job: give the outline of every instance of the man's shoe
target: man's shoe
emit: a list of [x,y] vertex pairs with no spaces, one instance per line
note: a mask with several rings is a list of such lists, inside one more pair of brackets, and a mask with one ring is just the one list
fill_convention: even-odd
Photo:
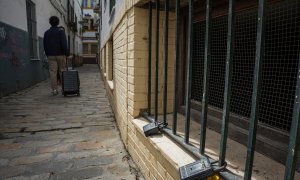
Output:
[[58,93],[58,92],[55,88],[53,91],[53,95],[57,95]]

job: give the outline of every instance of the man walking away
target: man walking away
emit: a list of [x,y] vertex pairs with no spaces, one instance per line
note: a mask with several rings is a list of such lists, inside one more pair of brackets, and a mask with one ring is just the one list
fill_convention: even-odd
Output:
[[44,47],[45,53],[48,58],[51,83],[51,87],[52,89],[53,95],[57,95],[58,94],[57,87],[57,71],[59,71],[60,75],[61,78],[62,76],[62,71],[64,71],[66,67],[66,57],[69,56],[69,53],[67,45],[67,41],[65,33],[62,29],[58,27],[59,21],[58,17],[54,16],[50,17],[49,22],[51,24],[51,28],[45,32],[44,37]]

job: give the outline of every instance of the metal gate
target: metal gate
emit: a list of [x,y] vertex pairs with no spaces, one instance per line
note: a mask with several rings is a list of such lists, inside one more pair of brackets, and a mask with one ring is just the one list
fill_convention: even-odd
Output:
[[[242,11],[236,11],[235,0],[228,0],[228,12],[226,16],[212,18],[212,0],[206,0],[206,14],[205,21],[195,23],[193,18],[194,0],[189,0],[188,11],[187,51],[185,97],[185,132],[184,139],[177,135],[177,125],[179,53],[179,40],[180,0],[175,1],[176,16],[174,90],[173,129],[167,128],[166,108],[167,104],[168,26],[169,0],[164,1],[165,16],[163,37],[164,41],[164,59],[163,126],[162,130],[197,157],[203,156],[205,151],[207,117],[208,107],[214,107],[223,110],[219,162],[220,167],[225,164],[229,117],[231,113],[247,118],[249,122],[247,153],[247,159],[245,165],[245,179],[251,179],[257,129],[258,122],[279,130],[290,133],[290,139],[284,179],[293,179],[295,171],[300,135],[300,98],[300,25],[300,2],[296,0],[274,1],[259,0],[256,7]],[[158,94],[159,30],[159,15],[160,3],[156,0],[156,10],[155,55],[155,105],[154,112],[151,112],[151,90],[152,12],[153,4],[149,1],[149,13],[148,96],[148,111],[142,115],[152,122],[158,122]],[[199,103],[201,110],[200,150],[189,144],[190,118],[191,102]],[[227,174],[227,178],[234,177]],[[226,178],[226,174],[220,174]]]

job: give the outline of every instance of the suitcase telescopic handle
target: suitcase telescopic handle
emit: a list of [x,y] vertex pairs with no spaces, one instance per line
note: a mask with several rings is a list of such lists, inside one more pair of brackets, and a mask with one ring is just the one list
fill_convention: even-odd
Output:
[[[66,68],[68,72],[68,58],[66,56]],[[72,71],[74,69],[73,64],[73,57],[69,59],[71,59]]]

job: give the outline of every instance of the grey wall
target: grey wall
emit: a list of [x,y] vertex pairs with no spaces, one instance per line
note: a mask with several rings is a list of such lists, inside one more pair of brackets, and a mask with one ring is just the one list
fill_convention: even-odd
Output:
[[27,32],[17,28],[4,23],[0,22],[0,97],[8,94],[25,88],[44,80],[48,77],[48,63],[43,50],[43,39],[39,36],[39,54],[40,60],[30,60],[29,53],[29,41]]

